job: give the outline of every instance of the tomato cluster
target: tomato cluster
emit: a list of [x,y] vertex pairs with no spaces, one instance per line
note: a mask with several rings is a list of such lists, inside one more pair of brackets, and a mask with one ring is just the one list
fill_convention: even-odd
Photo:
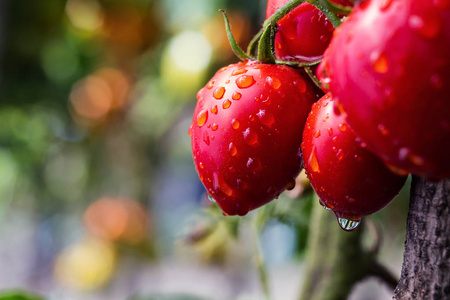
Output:
[[[322,205],[335,213],[342,228],[349,230],[356,228],[362,217],[379,211],[395,197],[405,183],[406,176],[410,173],[433,180],[439,180],[450,176],[450,56],[450,1],[436,0],[365,0],[354,6],[349,0],[333,0],[320,10],[311,4],[296,0],[269,0],[267,4],[265,29],[258,43],[266,43],[266,31],[272,36],[269,47],[257,47],[274,51],[269,55],[242,54],[243,50],[236,51],[244,61],[221,68],[197,95],[198,100],[190,130],[195,167],[211,199],[215,201],[227,215],[242,215],[271,201],[286,189],[293,188],[296,178],[303,166]],[[316,78],[309,67],[320,63]],[[322,90],[318,93],[314,83],[319,84]],[[343,23],[335,30],[336,20]]]

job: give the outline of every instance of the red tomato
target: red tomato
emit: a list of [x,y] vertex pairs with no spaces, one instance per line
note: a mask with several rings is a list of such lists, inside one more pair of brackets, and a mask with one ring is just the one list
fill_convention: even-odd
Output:
[[190,130],[193,155],[197,172],[208,193],[228,215],[245,215],[248,211],[256,208],[276,198],[288,185],[292,185],[301,168],[300,144],[304,125],[312,104],[317,99],[310,83],[303,78],[298,71],[286,66],[267,64],[260,64],[250,60],[225,67],[218,71],[203,89],[199,91],[197,96],[198,100]]
[[303,135],[302,149],[305,169],[311,184],[321,200],[322,204],[333,211],[336,215],[341,226],[347,230],[352,230],[358,225],[361,217],[377,212],[387,205],[398,193],[403,186],[406,178],[394,174],[386,167],[380,159],[366,149],[362,148],[358,140],[346,122],[343,115],[337,113],[333,106],[333,100],[328,93],[312,106],[312,110],[308,117]]
[[318,73],[325,89],[329,89],[336,101],[340,110],[346,113],[348,123],[373,152],[394,170],[401,174],[410,173],[433,179],[442,179],[450,176],[450,2],[435,0],[368,0],[355,9],[345,22],[338,28],[319,68]]
[[[277,24],[278,29],[275,38],[275,51],[276,57],[283,60],[308,61],[320,59],[328,45],[331,39],[334,29],[332,24],[328,20],[324,14],[311,4],[307,3],[302,3],[297,7],[281,19]],[[289,0],[269,0],[267,5],[266,16],[269,17],[280,7],[287,3]]]

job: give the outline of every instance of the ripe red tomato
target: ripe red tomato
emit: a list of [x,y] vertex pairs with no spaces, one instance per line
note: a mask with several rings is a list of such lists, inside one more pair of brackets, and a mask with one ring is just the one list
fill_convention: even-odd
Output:
[[399,176],[391,172],[380,159],[366,149],[362,148],[358,140],[346,122],[344,116],[333,107],[333,100],[328,93],[314,104],[308,117],[303,135],[302,150],[305,169],[311,184],[321,200],[323,205],[332,210],[336,215],[341,226],[347,230],[352,230],[358,225],[361,217],[377,212],[387,205],[398,193],[405,183],[406,177]]
[[408,172],[433,179],[450,177],[450,2],[438,0],[368,0],[360,5],[337,30],[318,70],[318,75],[324,87],[329,89],[339,107],[347,116],[348,123],[371,150],[389,165],[391,169],[404,174]]
[[[331,39],[334,29],[332,24],[328,20],[324,14],[311,4],[305,2],[301,4],[286,15],[277,24],[277,32],[275,36],[275,53],[276,57],[283,60],[304,61],[310,61],[320,59],[328,45]],[[269,0],[267,4],[266,13],[267,18],[271,16],[277,9],[287,3],[290,0]]]
[[245,61],[222,68],[213,77],[204,88],[199,91],[197,96],[198,100],[190,130],[192,150],[197,172],[208,193],[228,215],[245,215],[248,211],[256,208],[270,201],[279,195],[287,185],[292,185],[301,168],[300,144],[304,125],[312,104],[317,99],[310,83],[303,78],[298,71],[286,66],[258,63],[251,61]]

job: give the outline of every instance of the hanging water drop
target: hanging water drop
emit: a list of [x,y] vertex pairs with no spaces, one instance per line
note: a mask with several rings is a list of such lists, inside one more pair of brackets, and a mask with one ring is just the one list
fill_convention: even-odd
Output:
[[352,231],[356,229],[360,224],[361,223],[361,219],[351,220],[339,217],[337,217],[338,223],[341,228],[346,231]]
[[211,202],[216,203],[216,201],[209,193],[207,196],[207,199]]
[[322,199],[319,199],[319,204],[325,209],[331,211],[331,209],[326,205]]

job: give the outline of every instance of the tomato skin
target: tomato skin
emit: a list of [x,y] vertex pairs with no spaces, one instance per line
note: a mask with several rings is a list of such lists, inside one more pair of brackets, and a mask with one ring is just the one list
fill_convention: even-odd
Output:
[[197,96],[198,100],[190,130],[192,151],[197,172],[208,193],[214,198],[226,215],[245,215],[248,211],[256,208],[276,198],[297,175],[301,169],[300,143],[304,125],[312,104],[317,98],[309,81],[304,80],[299,72],[286,66],[262,64],[251,61],[247,61],[230,65],[218,71],[204,88],[200,90]]
[[377,212],[390,203],[404,185],[406,178],[392,173],[383,163],[380,159],[366,149],[361,147],[358,139],[346,122],[344,116],[334,108],[332,97],[328,94],[314,104],[308,117],[303,135],[302,149],[305,169],[312,186],[325,206],[331,209],[338,217],[353,220],[358,220],[362,217]]
[[[277,32],[275,36],[275,54],[278,59],[296,61],[308,61],[320,59],[328,45],[331,39],[334,29],[332,24],[328,20],[324,14],[311,4],[305,2],[301,4],[286,15],[277,24]],[[276,0],[268,2],[266,10],[266,16],[269,17],[280,7],[287,3],[289,0]]]
[[394,170],[400,173],[411,173],[435,180],[446,178],[450,176],[450,40],[450,5],[448,1],[412,0],[368,0],[360,5],[337,30],[320,66],[318,72],[319,77],[335,99],[337,105],[347,116],[347,122],[372,151]]

